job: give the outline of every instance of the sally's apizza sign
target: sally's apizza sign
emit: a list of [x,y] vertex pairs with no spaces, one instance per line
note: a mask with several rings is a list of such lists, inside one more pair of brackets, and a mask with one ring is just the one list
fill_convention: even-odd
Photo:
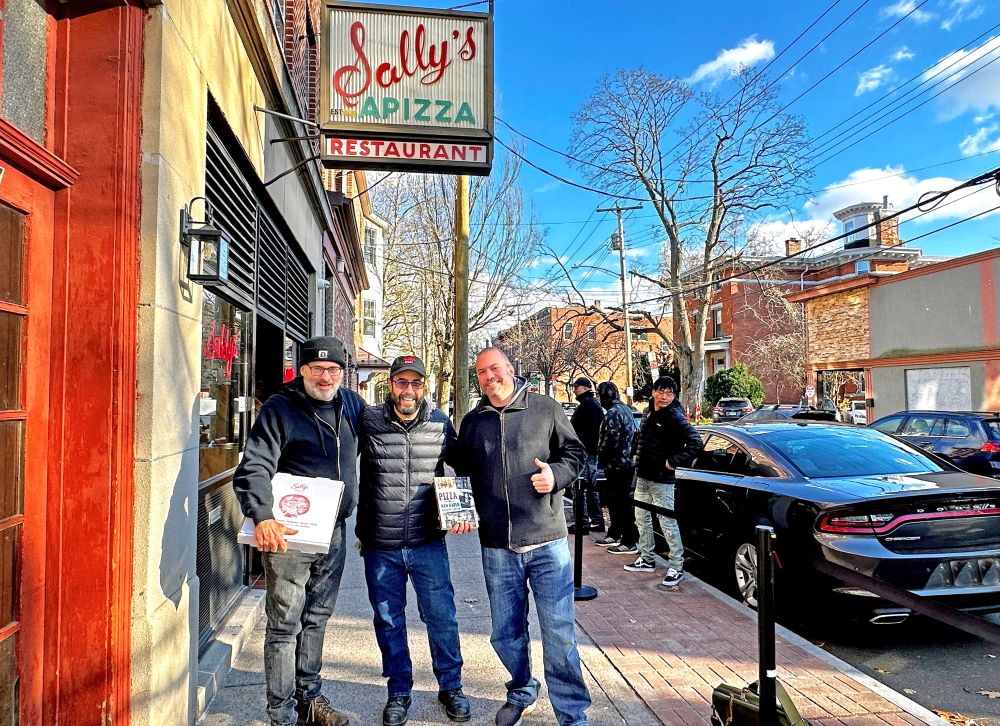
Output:
[[321,120],[324,163],[332,167],[488,175],[492,160],[493,112],[493,67],[492,22],[490,14],[371,5],[328,1],[324,9]]

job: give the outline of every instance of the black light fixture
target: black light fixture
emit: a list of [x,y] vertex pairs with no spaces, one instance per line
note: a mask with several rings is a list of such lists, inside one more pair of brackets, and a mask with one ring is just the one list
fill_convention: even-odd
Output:
[[[189,259],[187,275],[188,279],[208,287],[223,285],[228,281],[229,253],[229,241],[213,223],[214,210],[205,197],[197,196],[181,208],[181,242],[189,251]],[[192,218],[191,211],[197,200],[203,200],[205,211],[205,219],[201,221]]]

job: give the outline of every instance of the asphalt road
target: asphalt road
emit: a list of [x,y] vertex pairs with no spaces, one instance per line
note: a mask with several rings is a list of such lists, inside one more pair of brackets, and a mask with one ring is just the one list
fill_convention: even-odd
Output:
[[[1000,646],[924,618],[912,618],[903,624],[878,626],[829,618],[819,622],[781,622],[785,626],[868,675],[931,710],[958,713],[980,726],[1000,726]],[[733,591],[704,565],[690,560],[686,566],[692,573],[726,592]],[[999,614],[988,617],[1000,625]]]

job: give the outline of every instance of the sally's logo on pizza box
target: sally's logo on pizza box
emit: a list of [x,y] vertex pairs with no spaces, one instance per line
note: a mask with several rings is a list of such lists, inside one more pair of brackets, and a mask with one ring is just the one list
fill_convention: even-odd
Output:
[[297,494],[290,494],[282,497],[278,503],[278,507],[283,515],[290,518],[299,517],[307,513],[311,506],[310,501],[307,497]]

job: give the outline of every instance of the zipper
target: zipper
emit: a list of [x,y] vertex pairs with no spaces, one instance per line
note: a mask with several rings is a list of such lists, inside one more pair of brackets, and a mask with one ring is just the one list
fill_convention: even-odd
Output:
[[510,548],[512,539],[512,519],[510,499],[507,474],[504,423],[504,412],[499,412],[500,438],[501,460],[501,467],[504,490],[507,507],[508,521],[508,542],[507,547]]
[[313,414],[320,423],[328,428],[333,432],[336,446],[335,456],[336,464],[337,480],[342,481],[340,463],[339,450],[340,446],[339,435],[339,426],[335,427],[327,422],[315,412]]
[[410,502],[412,501],[410,467],[410,440],[409,431],[397,421],[390,419],[390,423],[397,427],[404,435],[406,439],[405,456],[404,460],[405,472],[406,503],[404,509],[404,528],[403,543],[405,547],[408,543],[409,515]]

